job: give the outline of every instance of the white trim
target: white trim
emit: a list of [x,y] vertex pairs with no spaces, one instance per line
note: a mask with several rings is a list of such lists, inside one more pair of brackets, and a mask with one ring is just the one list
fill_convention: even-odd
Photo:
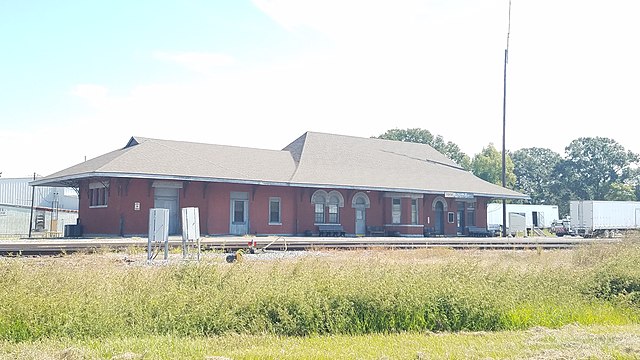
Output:
[[[411,223],[415,225],[419,223],[420,221],[420,215],[419,208],[420,208],[418,199],[411,199],[411,205],[410,203],[411,209],[411,215],[410,213],[411,220],[410,218]],[[414,201],[415,203],[415,223],[413,218],[414,212]]]
[[99,208],[106,208],[109,206],[107,205],[95,205],[93,206],[89,206],[90,209]]
[[[391,203],[391,210],[392,224],[401,224],[402,220],[402,198],[400,197],[393,197]],[[396,208],[396,204],[394,204],[395,200],[399,200],[399,204],[397,204],[397,210],[396,212],[395,206]],[[396,216],[397,214],[397,223],[393,221]]]
[[[269,218],[268,225],[282,225],[282,211],[281,204],[282,206],[282,201],[280,197],[269,197],[268,206],[268,213]],[[271,205],[272,201],[277,201],[278,203],[278,215],[279,221],[277,222],[271,222]]]
[[[365,208],[370,208],[370,200],[368,196],[365,192],[358,192],[353,195],[351,203],[352,203],[352,208],[364,207]],[[356,201],[359,198],[364,198],[365,202],[364,204],[357,204]]]
[[[330,184],[310,183],[303,183],[280,181],[264,180],[249,180],[229,178],[216,178],[197,176],[181,176],[162,174],[148,174],[115,172],[90,172],[67,175],[55,178],[48,178],[29,182],[29,186],[53,186],[66,187],[70,186],[63,181],[76,181],[81,179],[101,177],[118,178],[152,179],[165,180],[170,179],[184,181],[197,181],[213,183],[230,183],[241,184],[270,185],[288,187],[315,188],[328,188],[352,190],[389,192],[400,193],[407,193],[435,195],[443,195],[445,190],[422,189],[408,188],[393,188],[385,187]],[[530,199],[530,196],[524,195],[520,196],[516,195],[504,195],[493,193],[486,193],[470,192],[477,197],[484,197],[494,199],[518,199],[523,200]]]
[[433,200],[432,205],[432,211],[436,211],[437,210],[436,207],[437,202],[439,202],[443,203],[443,213],[448,211],[448,203],[445,198],[441,196],[438,196]]

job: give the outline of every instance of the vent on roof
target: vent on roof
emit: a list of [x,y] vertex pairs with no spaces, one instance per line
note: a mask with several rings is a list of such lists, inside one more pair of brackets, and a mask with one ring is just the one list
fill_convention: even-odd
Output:
[[124,148],[126,148],[125,149],[139,144],[139,143],[135,137],[131,137],[131,138],[128,142]]

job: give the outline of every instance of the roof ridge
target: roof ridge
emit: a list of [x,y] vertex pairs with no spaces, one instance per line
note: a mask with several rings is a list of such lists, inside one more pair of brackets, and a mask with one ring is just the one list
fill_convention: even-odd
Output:
[[293,181],[299,169],[303,153],[305,148],[307,137],[311,132],[307,131],[302,135],[288,145],[283,148],[283,151],[288,151],[291,155],[294,161],[295,169],[289,178],[289,182]]

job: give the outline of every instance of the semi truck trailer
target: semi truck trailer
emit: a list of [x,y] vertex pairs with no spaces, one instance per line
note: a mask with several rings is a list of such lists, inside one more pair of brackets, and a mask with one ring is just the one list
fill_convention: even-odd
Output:
[[570,211],[571,227],[576,234],[585,237],[611,237],[623,231],[627,230],[640,229],[640,202],[624,201],[603,201],[586,200],[582,201],[570,201]]

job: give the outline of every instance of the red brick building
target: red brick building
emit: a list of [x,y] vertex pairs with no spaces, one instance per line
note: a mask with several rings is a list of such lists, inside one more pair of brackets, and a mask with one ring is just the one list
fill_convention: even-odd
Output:
[[149,208],[170,208],[170,233],[180,232],[179,208],[198,207],[202,235],[250,234],[289,235],[317,234],[320,224],[340,224],[348,235],[369,235],[368,229],[383,230],[386,235],[421,236],[425,234],[466,235],[470,226],[486,228],[486,203],[493,198],[524,199],[528,196],[481,180],[429,146],[422,144],[308,132],[280,151],[132,137],[125,147],[53,174],[31,183],[36,186],[73,186],[79,189],[79,218],[85,235],[144,235],[148,232]]

